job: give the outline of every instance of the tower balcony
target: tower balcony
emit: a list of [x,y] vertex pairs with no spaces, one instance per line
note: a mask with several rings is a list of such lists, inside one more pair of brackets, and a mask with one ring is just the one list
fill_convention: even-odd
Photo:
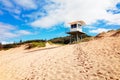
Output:
[[82,32],[82,29],[78,28],[71,28],[70,31],[71,32],[77,31]]

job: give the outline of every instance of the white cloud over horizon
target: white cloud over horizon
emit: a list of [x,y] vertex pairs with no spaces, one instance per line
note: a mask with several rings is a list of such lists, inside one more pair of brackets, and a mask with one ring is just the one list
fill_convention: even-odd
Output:
[[106,11],[109,9],[114,9],[117,3],[120,2],[119,0],[50,0],[51,2],[55,2],[50,4],[49,4],[45,6],[44,5],[44,9],[47,13],[47,15],[37,19],[30,24],[34,27],[36,27],[49,28],[59,23],[60,23],[64,22],[63,23],[67,24],[72,21],[80,20],[84,20],[86,23],[87,24],[89,25],[96,22],[98,20],[105,20],[109,23],[107,24],[119,24],[120,26],[120,14],[113,14],[109,12]]
[[8,44],[13,43],[15,42],[10,42],[4,41],[0,41],[0,43],[4,44]]
[[12,38],[16,38],[22,36],[31,34],[32,33],[26,30],[19,30],[16,28],[17,27],[9,24],[7,24],[0,22],[0,41],[2,41]]
[[106,32],[112,29],[99,28],[97,29],[88,31],[91,33],[97,33],[98,34],[99,33]]

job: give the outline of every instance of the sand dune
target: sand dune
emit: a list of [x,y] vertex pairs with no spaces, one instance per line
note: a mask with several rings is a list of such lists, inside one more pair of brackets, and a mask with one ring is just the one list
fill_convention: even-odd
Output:
[[40,49],[24,50],[24,46],[18,48],[12,49],[5,51],[0,51],[0,80],[120,80],[120,37],[107,37],[105,38],[92,40],[92,41],[80,43],[81,44],[77,44],[62,46],[54,46],[53,48],[48,44],[47,43],[48,47],[45,49]]

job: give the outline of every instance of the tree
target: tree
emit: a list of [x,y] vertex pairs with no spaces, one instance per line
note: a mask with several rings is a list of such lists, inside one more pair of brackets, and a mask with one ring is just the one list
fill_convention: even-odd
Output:
[[0,43],[0,50],[3,48],[2,43]]
[[22,41],[21,39],[19,43],[22,43]]

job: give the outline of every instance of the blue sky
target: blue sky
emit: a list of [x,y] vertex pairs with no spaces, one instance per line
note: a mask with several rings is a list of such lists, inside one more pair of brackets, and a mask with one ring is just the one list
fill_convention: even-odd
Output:
[[87,25],[83,26],[83,32],[87,33],[89,35],[94,36],[101,32],[105,32],[109,30],[115,29],[119,29],[120,27],[120,0],[0,0],[0,42],[4,43],[17,42],[22,39],[22,40],[41,39],[50,39],[56,37],[68,36],[67,35],[65,32],[69,30],[69,24],[67,23],[78,20],[83,20],[86,24]]

